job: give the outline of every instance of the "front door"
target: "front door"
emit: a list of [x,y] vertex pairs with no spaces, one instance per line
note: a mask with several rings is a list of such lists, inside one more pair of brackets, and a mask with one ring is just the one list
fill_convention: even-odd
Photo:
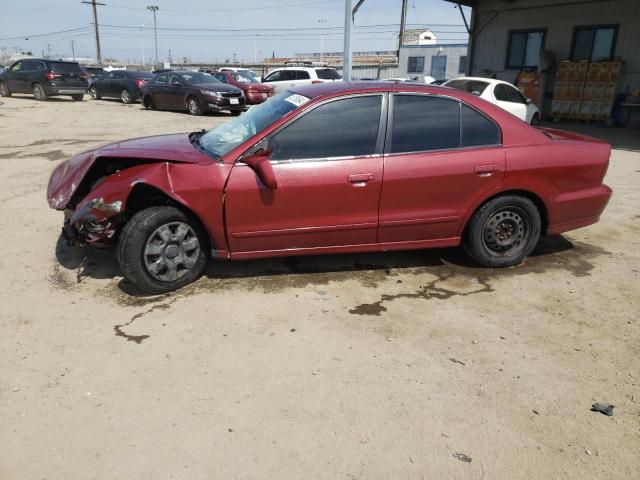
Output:
[[22,93],[26,91],[24,85],[25,82],[22,79],[21,71],[23,68],[25,61],[19,61],[14,64],[10,69],[7,76],[7,80],[8,86],[10,91],[18,93]]
[[171,109],[186,109],[185,97],[185,88],[179,75],[174,74],[169,76],[169,81],[164,93],[164,103]]
[[465,215],[473,203],[501,184],[505,167],[505,156],[501,143],[499,126],[476,110],[455,100],[429,95],[397,94],[393,96],[392,123],[387,130],[384,166],[384,182],[381,196],[379,242],[414,242],[449,239],[455,245]]
[[385,96],[380,94],[354,96],[326,102],[303,114],[263,141],[272,151],[270,158],[278,184],[275,191],[264,186],[250,167],[238,161],[233,168],[226,188],[225,211],[230,252],[267,252],[369,244],[376,243],[379,205],[383,170],[382,150],[385,119],[381,117]]

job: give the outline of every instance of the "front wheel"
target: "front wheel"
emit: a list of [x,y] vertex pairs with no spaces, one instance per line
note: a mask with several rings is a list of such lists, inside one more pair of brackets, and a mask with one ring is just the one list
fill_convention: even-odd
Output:
[[508,267],[520,264],[534,249],[539,239],[541,232],[541,219],[540,214],[535,204],[527,198],[514,195],[506,195],[489,200],[475,212],[469,223],[465,232],[463,247],[469,256],[481,265],[494,268]]
[[100,100],[101,98],[101,97],[96,87],[95,86],[91,86],[93,87],[90,87],[89,92],[88,92],[91,98],[95,100]]
[[32,88],[33,92],[34,98],[39,101],[45,101],[48,99],[48,95],[46,93],[44,89],[39,83],[35,83]]
[[197,221],[175,207],[152,207],[139,211],[125,224],[119,239],[117,251],[118,262],[125,277],[141,289],[152,294],[159,294],[179,289],[196,280],[202,275],[206,266],[208,241]]
[[187,99],[187,106],[188,112],[192,115],[202,115],[202,110],[198,101],[195,97],[192,96]]
[[0,81],[0,96],[5,97],[10,97],[11,95],[11,93],[5,81]]

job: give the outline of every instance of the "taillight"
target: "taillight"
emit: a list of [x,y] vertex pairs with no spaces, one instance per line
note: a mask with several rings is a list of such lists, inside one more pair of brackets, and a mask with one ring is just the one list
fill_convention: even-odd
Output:
[[319,84],[324,82],[320,80],[312,80],[312,82],[310,83],[315,84]]
[[135,82],[138,88],[142,88],[143,85],[147,83],[147,80],[141,79],[136,79]]
[[60,78],[62,76],[59,74],[57,74],[52,71],[48,71],[46,74],[48,80],[52,80],[56,78]]

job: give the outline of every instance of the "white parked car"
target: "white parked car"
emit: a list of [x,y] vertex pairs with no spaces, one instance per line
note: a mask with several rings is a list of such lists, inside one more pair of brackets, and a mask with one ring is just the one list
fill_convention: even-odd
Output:
[[275,69],[267,74],[264,79],[264,83],[274,87],[276,93],[282,92],[292,87],[303,84],[323,83],[342,79],[339,73],[333,68],[322,66],[285,66],[287,67]]
[[495,104],[526,122],[532,125],[540,125],[540,113],[538,107],[533,103],[531,99],[527,99],[514,85],[504,81],[479,77],[462,77],[457,79],[449,80],[442,85],[445,86],[467,91]]

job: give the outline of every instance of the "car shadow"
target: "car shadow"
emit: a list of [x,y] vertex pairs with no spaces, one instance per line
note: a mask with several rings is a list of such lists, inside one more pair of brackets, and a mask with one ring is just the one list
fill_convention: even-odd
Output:
[[[363,253],[285,257],[237,261],[209,261],[204,276],[213,280],[233,280],[260,277],[273,277],[291,275],[329,274],[342,272],[353,273],[396,270],[448,266],[465,271],[478,273],[487,269],[477,264],[467,256],[461,248],[434,249]],[[115,249],[82,248],[71,246],[61,234],[56,245],[55,255],[61,267],[68,270],[76,270],[76,283],[81,283],[84,278],[110,279],[122,276],[115,253]],[[534,259],[573,250],[575,246],[564,237],[559,235],[542,238],[530,257]],[[140,290],[127,279],[123,278],[118,282],[118,288],[126,294],[137,297],[147,297],[152,295]]]
[[11,99],[28,101],[33,102],[54,102],[54,103],[58,102],[65,103],[67,102],[72,103],[77,103],[69,96],[62,96],[48,97],[46,101],[36,100],[32,94],[20,94],[12,93]]

